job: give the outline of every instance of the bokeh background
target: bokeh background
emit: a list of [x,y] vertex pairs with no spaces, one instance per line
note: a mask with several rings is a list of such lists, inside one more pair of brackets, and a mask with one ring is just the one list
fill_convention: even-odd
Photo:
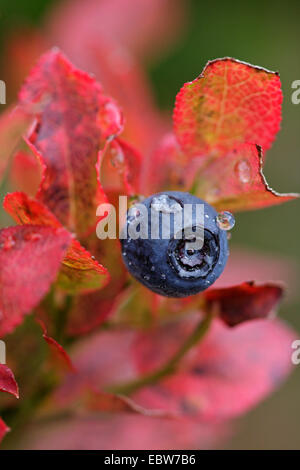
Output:
[[[300,192],[300,105],[291,104],[292,85],[293,80],[300,80],[300,30],[299,25],[300,5],[298,1],[280,2],[272,1],[230,2],[204,2],[200,0],[182,0],[185,12],[182,18],[182,28],[176,39],[169,48],[162,47],[163,53],[144,60],[144,66],[152,86],[157,105],[166,113],[171,113],[175,95],[183,83],[196,77],[201,71],[207,60],[219,57],[230,56],[280,72],[284,95],[282,129],[268,155],[265,172],[271,186],[282,192],[293,191]],[[237,430],[225,447],[232,449],[300,449],[299,423],[300,417],[300,364],[284,386],[265,402],[237,423]],[[232,244],[276,258],[280,257],[289,260],[298,267],[300,259],[299,237],[300,225],[300,203],[296,201],[277,207],[238,215],[233,237]],[[0,0],[0,42],[1,58],[0,79],[6,79],[8,101],[13,101],[20,76],[13,76],[14,53],[22,54],[22,39],[35,27],[42,29],[51,11],[63,1],[57,0]],[[296,290],[281,307],[280,314],[300,332],[300,286],[297,277],[294,281]],[[18,52],[8,45],[18,36]]]

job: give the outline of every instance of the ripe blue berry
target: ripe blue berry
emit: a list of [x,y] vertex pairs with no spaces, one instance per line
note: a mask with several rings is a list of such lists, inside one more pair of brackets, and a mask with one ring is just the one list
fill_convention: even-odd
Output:
[[[130,273],[139,281],[153,291],[161,295],[171,297],[184,297],[196,294],[212,285],[221,274],[226,264],[228,255],[228,245],[226,232],[217,225],[217,213],[214,208],[204,201],[188,193],[169,191],[150,196],[139,204],[129,209],[121,241],[123,258],[125,264]],[[195,245],[197,237],[193,235],[194,231],[202,227],[201,245]],[[197,208],[201,206],[203,210],[200,224]],[[190,216],[184,216],[188,204],[190,209]],[[180,232],[176,221],[181,220]],[[135,235],[138,231],[139,235]]]

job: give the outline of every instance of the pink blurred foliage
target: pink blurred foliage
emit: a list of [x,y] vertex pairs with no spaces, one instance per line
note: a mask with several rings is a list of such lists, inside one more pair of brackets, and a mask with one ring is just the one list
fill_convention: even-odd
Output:
[[[292,368],[289,352],[289,346],[294,338],[294,333],[280,322],[269,322],[245,324],[229,332],[226,327],[217,322],[201,344],[190,351],[175,375],[151,386],[145,387],[133,395],[133,401],[149,410],[169,410],[170,418],[150,417],[138,415],[132,416],[122,412],[117,415],[85,412],[82,416],[77,416],[75,407],[69,418],[43,424],[43,411],[40,418],[40,424],[29,428],[30,438],[22,441],[20,446],[38,449],[150,449],[205,448],[213,446],[231,432],[232,422],[228,420],[253,407],[284,379],[288,370]],[[146,332],[118,331],[97,333],[78,344],[73,352],[72,359],[77,368],[77,375],[68,375],[63,383],[46,404],[46,417],[52,412],[66,409],[71,403],[76,403],[87,387],[93,390],[100,390],[108,383],[131,380],[140,374],[154,370],[168,359],[195,324],[198,316],[192,316],[178,322]]]
[[26,431],[30,439],[25,439],[21,445],[21,449],[46,450],[132,450],[150,450],[199,449],[199,442],[202,449],[212,448],[217,442],[228,436],[228,430],[224,428],[222,423],[202,423],[198,421],[184,420],[180,421],[156,418],[138,415],[131,415],[121,414],[99,418],[93,413],[92,415],[78,416],[63,421],[43,423],[29,427]]
[[[79,54],[84,58],[87,54],[86,47],[90,44],[100,42],[103,36],[110,42],[116,42],[132,52],[136,56],[144,60],[150,54],[158,54],[174,40],[178,38],[178,31],[182,29],[187,7],[181,0],[83,0],[69,0],[63,2],[60,7],[56,7],[50,22],[50,30],[55,41],[62,41],[59,45],[69,54]],[[81,34],[74,38],[74,31]]]
[[[159,407],[160,399],[163,407],[172,407],[172,397],[175,401],[183,388],[190,382],[184,379],[185,374],[191,374],[191,382],[202,388],[201,392],[194,391],[198,398],[198,407],[195,397],[194,408],[190,410],[190,415],[195,414],[204,419],[222,419],[235,416],[252,407],[285,377],[287,371],[292,368],[289,346],[295,337],[294,332],[280,321],[251,322],[230,330],[216,320],[213,326],[200,345],[193,348],[183,361],[178,371],[178,379],[175,373],[174,388],[167,384],[172,384],[173,377],[165,379],[166,387],[170,386],[170,391],[160,394],[158,389],[155,402],[147,401],[147,392],[137,392],[133,397],[139,403],[151,409]],[[96,389],[100,389],[113,383],[120,383],[133,380],[140,375],[157,369],[171,357],[191,331],[197,322],[198,316],[192,315],[173,323],[151,329],[145,332],[137,332],[126,330],[97,333],[83,340],[73,350],[72,361],[76,366],[78,374],[66,377],[65,383],[54,393],[52,405],[60,407],[74,401],[86,386]],[[226,387],[229,394],[236,393],[235,400],[227,397],[223,393]],[[175,415],[185,415],[186,411],[182,405],[182,411],[176,410]],[[144,388],[151,392],[151,386]],[[196,374],[193,383],[192,374]],[[283,347],[278,349],[278,343]],[[163,400],[169,401],[168,405]]]

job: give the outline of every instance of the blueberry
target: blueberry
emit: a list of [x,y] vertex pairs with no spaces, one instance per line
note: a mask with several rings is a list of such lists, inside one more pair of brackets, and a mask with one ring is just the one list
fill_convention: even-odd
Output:
[[[139,204],[135,205],[129,209],[121,240],[123,259],[128,270],[137,280],[153,291],[161,295],[169,297],[184,297],[196,294],[212,285],[221,274],[226,264],[228,255],[228,245],[226,233],[216,223],[217,213],[214,208],[204,201],[188,193],[170,191],[150,196]],[[195,235],[195,230],[202,228],[201,237]],[[196,207],[204,209],[203,213],[196,212]],[[195,244],[198,239],[202,240],[199,246]],[[189,213],[186,217],[187,207],[191,208]],[[182,225],[177,225],[179,220]],[[203,223],[199,223],[200,219]]]

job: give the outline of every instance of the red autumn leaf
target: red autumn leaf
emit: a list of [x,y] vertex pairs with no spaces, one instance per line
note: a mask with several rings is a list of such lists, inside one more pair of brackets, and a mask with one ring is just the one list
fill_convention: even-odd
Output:
[[[101,182],[104,187],[107,185],[110,190],[114,188],[114,179],[117,189],[118,187],[120,193],[122,187],[124,193],[130,195],[135,195],[140,193],[141,169],[142,158],[138,151],[122,139],[118,138],[110,142],[108,142],[105,148],[100,154],[100,163],[101,167],[99,170],[101,177]],[[121,176],[121,186],[118,181]]]
[[24,193],[17,191],[19,192],[9,193],[4,198],[3,206],[6,211],[15,221],[17,223],[21,225],[43,225],[55,228],[62,228],[62,225],[45,205]]
[[13,395],[17,398],[19,398],[19,393],[18,386],[15,380],[14,376],[12,372],[6,365],[2,364],[0,364],[0,390],[1,392],[5,392]]
[[38,195],[39,200],[45,203],[64,225],[80,234],[84,234],[96,224],[95,214],[96,208],[99,203],[99,184],[95,167],[98,159],[98,153],[108,139],[119,133],[122,129],[122,117],[119,109],[113,100],[105,96],[100,85],[90,76],[75,68],[56,48],[44,54],[30,74],[20,93],[20,102],[24,109],[38,118],[38,124],[30,136],[28,142],[32,149],[44,164],[44,171]]
[[[83,334],[98,326],[111,314],[115,299],[125,280],[124,268],[120,260],[120,250],[115,240],[108,240],[105,245],[106,255],[102,250],[102,246],[97,238],[96,247],[99,252],[99,258],[111,263],[109,267],[113,277],[108,289],[95,292],[90,291],[101,289],[109,280],[109,272],[97,262],[92,255],[83,248],[77,241],[73,240],[64,257],[57,281],[60,287],[71,293],[86,292],[81,295],[76,296],[67,323],[68,334],[73,335]],[[4,203],[5,210],[20,224],[43,224],[58,227],[62,226],[50,211],[40,202],[32,199],[21,192],[6,195]]]
[[49,346],[52,352],[55,362],[61,367],[63,371],[68,371],[74,373],[76,370],[69,356],[65,350],[55,339],[48,335],[46,326],[42,320],[40,319],[37,320],[40,325],[43,331],[43,337]]
[[77,240],[73,240],[62,263],[62,267],[59,273],[57,281],[59,286],[66,291],[72,294],[83,292],[89,292],[100,289],[107,285],[110,279],[110,276],[106,268],[101,265],[88,251],[83,248]]
[[0,278],[0,337],[12,331],[22,322],[24,315],[30,312],[40,301],[47,292],[51,284],[56,278],[60,265],[71,239],[67,231],[38,225],[21,226],[7,228],[0,231],[0,263],[1,267]]
[[[58,276],[58,284],[72,294],[78,293],[73,300],[71,309],[67,321],[66,331],[70,335],[78,335],[86,333],[102,323],[112,313],[116,298],[124,285],[126,278],[126,271],[121,259],[121,252],[118,240],[107,240],[102,244],[94,233],[86,240],[93,254],[107,266],[108,271],[99,264],[92,255],[83,248],[77,241],[73,240],[62,263],[62,267]],[[34,220],[40,223],[46,223],[51,225],[59,222],[47,208],[37,201],[30,200],[25,194],[16,193],[5,196],[4,207],[18,223],[29,223]],[[98,290],[109,282],[109,288]]]
[[74,372],[74,367],[68,355],[64,349],[56,340],[44,333],[43,337],[50,347],[53,352],[54,358],[55,356],[58,360],[55,362],[62,365],[62,368]]
[[242,210],[257,209],[284,202],[300,196],[296,194],[280,194],[271,189],[267,183],[262,171],[263,165],[262,149],[268,150],[280,126],[282,96],[278,74],[231,59],[226,58],[209,62],[200,76],[192,82],[186,83],[177,96],[174,114],[174,133],[171,151],[163,145],[159,151],[164,167],[176,168],[176,160],[179,159],[179,171],[182,175],[182,180],[177,180],[177,187],[190,186],[195,194],[213,205],[219,210]]
[[299,194],[294,193],[280,194],[273,190],[268,184],[264,176],[262,168],[263,162],[262,150],[259,146],[248,144],[241,144],[223,157],[225,158],[203,159],[202,164],[197,171],[197,180],[195,183],[197,196],[204,199],[211,204],[218,210],[229,210],[234,211],[256,209],[262,208],[281,203],[299,197]]
[[[79,242],[73,239],[64,257],[58,277],[58,284],[65,290],[71,293],[75,293],[79,291],[89,291],[102,288],[109,281],[109,275],[107,270],[95,260],[91,254],[81,246]],[[53,214],[49,211],[47,207],[37,200],[30,198],[25,194],[20,192],[16,192],[6,195],[4,202],[4,208],[13,218],[19,224],[27,224],[51,226],[57,228],[63,227]]]
[[1,150],[0,163],[0,180],[1,180],[6,169],[9,159],[13,154],[22,138],[22,136],[28,129],[33,121],[32,117],[25,112],[19,107],[12,108],[8,108],[5,112],[1,114],[0,119],[0,146]]
[[0,416],[0,444],[1,442],[4,437],[10,430],[10,429],[1,418]]
[[[202,342],[187,355],[174,375],[167,377],[155,385],[142,389],[133,395],[133,399],[144,407],[150,407],[163,410],[176,415],[198,416],[204,419],[226,419],[235,417],[249,410],[274,390],[284,379],[290,371],[292,366],[290,358],[291,344],[294,338],[294,333],[278,321],[252,322],[246,323],[234,329],[229,329],[216,320]],[[135,356],[140,372],[149,372],[160,365],[174,353],[174,342],[170,337],[170,332],[167,326],[155,332],[141,335],[136,345]],[[178,338],[181,332],[183,341],[187,332],[191,331],[197,319],[188,318],[178,323]]]
[[283,287],[272,283],[261,285],[256,285],[252,282],[246,282],[237,286],[220,289],[210,289],[203,293],[206,303],[206,308],[211,312],[218,314],[223,321],[229,326],[235,326],[245,321],[259,319],[263,319],[271,315],[283,296]]
[[192,155],[223,155],[230,151],[237,145],[244,142],[260,145],[265,151],[269,148],[279,129],[281,118],[281,107],[282,97],[279,74],[230,58],[225,58],[208,62],[201,75],[193,81],[186,83],[177,95],[174,116],[175,133],[183,150]]
[[13,188],[19,191],[23,191],[29,195],[34,196],[38,189],[40,183],[41,177],[41,167],[35,156],[27,149],[22,149],[15,154],[12,164],[11,168],[10,177],[10,182]]

